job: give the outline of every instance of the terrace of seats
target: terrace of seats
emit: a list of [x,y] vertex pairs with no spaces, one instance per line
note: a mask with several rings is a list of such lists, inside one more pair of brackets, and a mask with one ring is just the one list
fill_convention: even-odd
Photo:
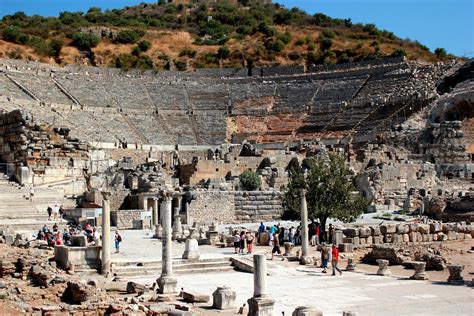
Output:
[[254,134],[268,135],[262,138],[278,140],[299,134],[369,131],[379,126],[390,128],[385,123],[394,116],[399,120],[406,116],[406,110],[423,104],[423,91],[430,88],[431,82],[424,77],[430,75],[429,66],[419,72],[424,76],[413,76],[408,64],[403,61],[375,67],[338,69],[325,71],[319,68],[320,73],[266,77],[224,78],[219,79],[190,77],[177,79],[163,76],[140,76],[138,72],[125,76],[116,71],[101,70],[70,72],[71,68],[63,70],[48,71],[35,64],[36,72],[17,65],[15,70],[7,69],[0,73],[0,95],[8,98],[1,101],[0,107],[7,109],[22,107],[33,113],[35,118],[48,124],[70,127],[73,135],[81,139],[100,142],[115,142],[124,140],[130,143],[154,144],[213,145],[225,142],[228,131],[228,117],[247,120],[247,128],[234,131],[238,139]]

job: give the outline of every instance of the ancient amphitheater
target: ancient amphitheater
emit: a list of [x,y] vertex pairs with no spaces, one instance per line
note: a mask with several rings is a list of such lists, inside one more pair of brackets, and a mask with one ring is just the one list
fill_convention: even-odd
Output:
[[[354,268],[353,252],[373,248],[372,255],[416,268],[416,278],[426,279],[424,268],[434,264],[446,265],[433,250],[422,259],[411,250],[411,261],[401,256],[402,248],[448,241],[470,243],[474,230],[470,223],[474,218],[474,60],[429,64],[409,61],[404,58],[387,58],[363,62],[322,66],[286,66],[246,69],[205,69],[192,72],[145,72],[71,66],[60,68],[34,62],[0,59],[0,242],[24,247],[32,244],[23,233],[37,229],[48,220],[47,206],[63,205],[66,220],[57,220],[62,227],[67,223],[102,226],[102,246],[85,246],[84,236],[75,236],[79,245],[55,246],[55,265],[83,276],[103,272],[105,284],[123,282],[123,278],[163,274],[153,285],[163,294],[176,292],[177,286],[171,267],[179,274],[189,274],[184,286],[214,286],[226,277],[212,275],[203,283],[196,272],[224,272],[247,299],[244,278],[231,273],[229,253],[224,251],[234,243],[231,223],[252,231],[260,221],[280,221],[285,209],[283,199],[290,163],[304,166],[307,158],[332,152],[340,153],[355,176],[355,187],[372,201],[366,212],[382,216],[381,223],[373,225],[375,218],[363,216],[357,224],[335,223],[336,228],[328,238],[345,253],[349,271]],[[274,301],[265,294],[266,261],[263,255],[256,255],[253,260],[232,258],[233,265],[254,273],[255,296],[248,300],[250,310],[264,309],[248,315],[271,315]],[[380,314],[394,303],[382,297],[380,306],[370,308],[356,303],[380,298],[363,296],[372,285],[371,277],[353,274],[352,278],[367,285],[349,305],[332,297],[320,305],[334,315],[351,306],[359,311]],[[285,245],[288,266],[270,265],[277,276],[296,286],[291,280],[313,277],[315,272],[292,269],[289,257],[306,264],[316,258],[309,258],[307,232],[302,233],[302,246],[296,257],[291,252],[292,243]],[[172,308],[142,303],[148,288],[132,282],[133,291],[139,291],[140,303],[127,298],[120,309],[107,298],[98,299],[84,310],[117,311],[138,308],[145,313]],[[0,256],[0,275],[20,279],[31,262],[21,256],[21,265]],[[138,233],[126,231],[125,254],[111,254],[110,224],[118,229],[139,229]],[[302,298],[286,294],[301,292],[301,287],[282,291],[276,304],[281,311],[292,311]],[[243,190],[238,176],[248,169],[254,170],[263,182],[256,191]],[[409,214],[428,215],[436,220],[428,224],[395,222],[401,210]],[[465,312],[472,305],[461,288],[449,292],[451,302],[457,294],[461,299],[456,311]],[[181,311],[195,308],[197,315],[209,315],[209,309],[175,303],[172,315],[189,315]],[[450,283],[461,282],[463,265],[448,264]],[[235,299],[235,292],[226,287],[216,289],[214,300]],[[65,291],[90,291],[95,285],[70,281]],[[161,260],[155,259],[154,242],[151,237],[162,239]],[[388,278],[388,261],[381,260],[378,273]],[[297,315],[322,315],[308,308]],[[194,302],[197,296],[184,291],[181,295]],[[174,239],[174,250],[184,248],[182,258],[171,251]],[[208,256],[199,260],[198,243]],[[435,285],[428,285],[427,292],[440,294]],[[451,311],[449,304],[437,302],[443,311]],[[402,286],[399,280],[379,286]],[[324,287],[319,294],[307,287],[308,294],[325,295]],[[340,288],[349,297],[355,288]],[[149,297],[148,302],[164,300],[163,296]],[[416,299],[436,298],[427,294]],[[31,307],[22,306],[22,311],[33,311]],[[275,285],[283,280],[272,276]],[[48,315],[48,306],[40,309]],[[215,308],[224,309],[222,301]],[[418,291],[413,284],[410,293]],[[418,310],[408,303],[410,311]]]

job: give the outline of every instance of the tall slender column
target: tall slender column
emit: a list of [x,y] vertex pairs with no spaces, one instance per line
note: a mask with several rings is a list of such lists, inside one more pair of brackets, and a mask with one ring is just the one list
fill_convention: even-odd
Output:
[[158,214],[158,198],[154,198],[153,203],[153,225],[157,225],[159,223]]
[[254,274],[254,294],[252,298],[248,299],[249,309],[248,315],[253,316],[268,316],[273,315],[274,300],[267,294],[266,289],[266,278],[267,274],[266,263],[267,259],[265,254],[258,254],[253,256]]
[[308,215],[306,197],[306,190],[302,189],[300,192],[300,205],[302,232],[302,254],[300,260],[300,264],[306,265],[307,264],[312,264],[313,262],[312,258],[308,255],[309,251],[308,228]]
[[159,288],[159,292],[162,294],[166,294],[173,293],[177,292],[177,280],[173,277],[172,266],[172,230],[171,226],[172,206],[172,199],[171,194],[165,191],[162,205],[164,205],[162,212],[163,212],[162,217],[163,232],[162,245],[162,273],[160,277],[157,281]]
[[110,231],[110,202],[109,198],[111,194],[110,192],[102,192],[103,199],[102,206],[102,242],[101,257],[102,261],[101,268],[101,273],[104,275],[110,273],[111,250]]

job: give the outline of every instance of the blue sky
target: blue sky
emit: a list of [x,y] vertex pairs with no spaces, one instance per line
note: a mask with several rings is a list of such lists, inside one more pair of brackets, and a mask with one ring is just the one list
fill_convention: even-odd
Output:
[[[433,50],[438,47],[444,47],[449,52],[457,55],[474,57],[474,0],[273,0],[288,7],[299,7],[312,14],[320,12],[332,17],[351,18],[353,22],[374,23],[380,28],[394,32],[398,37],[418,40]],[[104,9],[119,8],[124,6],[137,4],[144,1],[136,0],[0,0],[0,16],[13,13],[19,11],[23,11],[29,15],[36,14],[51,16],[55,16],[61,11],[85,11],[92,6],[97,6]]]

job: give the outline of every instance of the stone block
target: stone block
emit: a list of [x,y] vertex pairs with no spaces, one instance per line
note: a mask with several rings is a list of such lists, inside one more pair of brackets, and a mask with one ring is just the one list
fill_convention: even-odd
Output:
[[323,316],[323,312],[313,307],[309,306],[302,306],[298,307],[293,311],[292,316]]
[[210,298],[209,295],[201,294],[194,293],[186,291],[182,291],[181,294],[184,301],[191,303],[206,303],[208,302]]
[[372,233],[370,234],[373,236],[377,236],[381,235],[381,231],[379,226],[372,226],[371,229]]
[[383,241],[386,243],[393,243],[393,238],[394,234],[385,234],[384,237]]
[[371,231],[370,227],[363,227],[359,229],[359,237],[366,238],[372,235],[372,231]]
[[417,239],[418,242],[422,242],[423,240],[422,234],[419,232],[416,233]]
[[359,237],[360,246],[361,245],[363,246],[366,245],[366,238]]
[[348,228],[343,230],[343,234],[347,237],[352,238],[358,236],[359,236],[359,229],[357,228]]
[[213,303],[212,307],[220,310],[233,309],[235,308],[236,293],[231,288],[227,287],[218,287],[213,293]]
[[406,233],[402,235],[403,241],[404,242],[409,242],[410,241],[409,236],[410,235]]
[[379,235],[377,236],[373,236],[373,244],[378,245],[383,243],[383,235]]
[[403,235],[399,234],[394,234],[392,238],[392,242],[396,244],[404,243],[403,242]]
[[446,241],[448,240],[448,236],[442,232],[439,232],[437,235],[437,240],[440,241]]
[[348,253],[354,252],[354,245],[350,243],[343,243],[339,244],[339,251],[341,252]]
[[437,223],[431,223],[430,226],[430,233],[434,234],[435,233],[442,231],[442,228],[441,224]]
[[418,231],[419,232],[422,234],[426,234],[430,233],[430,225],[428,224],[419,224]]
[[417,236],[416,232],[411,232],[407,235],[409,235],[409,241],[412,242],[417,242]]
[[75,236],[71,236],[71,246],[76,247],[83,247],[87,246],[87,241],[86,236],[78,235],[73,235]]
[[371,246],[373,243],[373,238],[372,236],[368,236],[366,239],[366,244],[367,246]]
[[405,224],[400,224],[398,225],[397,226],[397,234],[405,234],[409,232],[409,226]]
[[353,241],[354,246],[359,246],[360,244],[360,239],[359,237],[355,237],[354,236]]
[[386,234],[392,234],[396,233],[396,225],[394,224],[383,224],[385,225],[381,225],[380,228],[381,233],[385,235]]

